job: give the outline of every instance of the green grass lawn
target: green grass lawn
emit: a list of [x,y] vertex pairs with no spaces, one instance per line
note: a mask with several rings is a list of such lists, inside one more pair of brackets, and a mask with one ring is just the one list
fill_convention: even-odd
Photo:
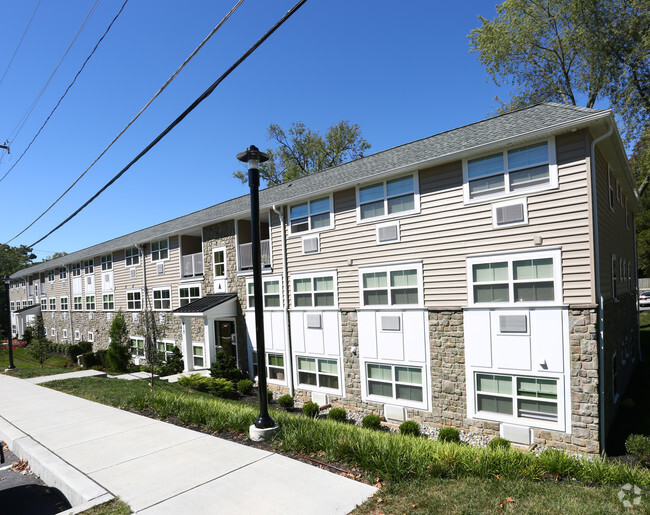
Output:
[[9,351],[6,349],[0,351],[0,372],[21,378],[27,378],[69,372],[82,369],[80,367],[64,367],[68,359],[60,356],[50,356],[44,363],[42,368],[38,360],[31,355],[26,348],[13,349],[13,359],[16,370],[9,372],[4,372],[9,364]]

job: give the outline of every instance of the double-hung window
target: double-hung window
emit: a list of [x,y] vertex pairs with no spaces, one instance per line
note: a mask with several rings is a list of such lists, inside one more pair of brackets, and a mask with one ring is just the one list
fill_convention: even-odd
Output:
[[200,286],[183,286],[179,288],[179,292],[180,306],[183,306],[189,303],[199,299],[201,296],[201,291]]
[[423,369],[418,367],[376,363],[366,363],[367,381],[367,391],[369,397],[387,398],[396,401],[404,401],[418,403],[424,402],[424,388]]
[[81,275],[81,264],[79,263],[75,263],[71,265],[71,273],[72,277],[77,277]]
[[332,307],[336,305],[335,276],[331,274],[319,275],[293,278],[292,284],[293,286],[293,306],[296,308],[305,308],[314,307],[318,308],[325,307]]
[[173,340],[157,340],[157,350],[159,354],[166,363],[172,354],[175,344]]
[[169,242],[167,238],[163,240],[157,241],[151,243],[151,257],[152,261],[164,260],[168,259],[169,253]]
[[101,256],[101,265],[102,271],[112,270],[113,262],[112,258],[112,254],[109,254]]
[[397,216],[419,211],[419,202],[417,180],[417,174],[411,174],[406,176],[359,187],[358,194],[359,220],[366,220],[385,217]]
[[339,390],[338,360],[326,358],[306,357],[297,356],[298,380],[299,384],[304,386]]
[[84,260],[84,273],[86,274],[90,274],[94,273],[94,259]]
[[55,272],[52,268],[52,270],[47,271],[47,278],[48,282],[53,282],[55,278]]
[[68,306],[68,297],[61,297],[60,299],[60,303],[61,311],[68,311],[69,307]]
[[[279,278],[264,278],[262,284],[263,302],[264,308],[282,308],[280,280]],[[250,310],[255,307],[254,285],[253,281],[247,282],[247,305]]]
[[127,292],[127,310],[132,311],[137,311],[142,309],[141,294],[141,290],[132,290]]
[[44,297],[40,299],[41,307],[42,310],[45,311],[47,310],[47,298]]
[[560,265],[560,251],[547,251],[508,255],[486,258],[468,258],[469,290],[470,304],[514,304],[525,303],[556,304],[561,303],[562,299]]
[[362,293],[361,298],[362,306],[366,307],[373,306],[389,306],[393,307],[423,305],[422,282],[422,264],[411,264],[409,265],[396,265],[384,267],[360,268],[360,288]]
[[140,256],[138,248],[135,247],[131,248],[125,249],[125,266],[134,266],[139,264],[139,258]]
[[327,196],[299,204],[290,206],[289,211],[289,217],[290,233],[294,234],[302,232],[312,231],[326,229],[332,227],[332,219],[331,198]]
[[83,309],[83,300],[81,296],[77,296],[73,297],[73,309],[76,311],[82,311]]
[[144,339],[137,337],[132,337],[130,340],[130,347],[131,355],[135,357],[145,357]]
[[112,311],[115,309],[114,298],[114,294],[104,294],[103,297],[103,310],[106,311]]
[[95,309],[95,297],[96,296],[92,295],[90,296],[86,296],[85,299],[86,310],[90,311],[94,311]]
[[170,310],[171,308],[171,292],[170,288],[155,288],[153,291],[153,308],[155,311]]
[[554,139],[549,140],[464,161],[464,176],[466,187],[466,200],[504,196],[530,190],[554,187],[557,183],[557,170],[555,162],[555,156]]
[[59,270],[59,279],[63,281],[64,280],[67,278],[67,268],[65,267],[61,267]]
[[220,279],[226,277],[226,251],[225,247],[221,247],[213,249],[213,274],[215,279]]
[[50,311],[55,311],[56,309],[56,298],[52,297],[50,298],[49,299],[49,307]]

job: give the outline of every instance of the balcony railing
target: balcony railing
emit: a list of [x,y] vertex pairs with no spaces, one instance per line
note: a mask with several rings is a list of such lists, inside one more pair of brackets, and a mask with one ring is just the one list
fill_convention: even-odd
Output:
[[200,251],[199,253],[187,255],[181,257],[182,270],[182,274],[183,278],[190,277],[202,276],[204,272],[203,254]]
[[[239,244],[239,270],[248,270],[253,268],[252,249],[252,243]],[[261,240],[261,257],[262,267],[266,267],[270,266],[270,240]]]

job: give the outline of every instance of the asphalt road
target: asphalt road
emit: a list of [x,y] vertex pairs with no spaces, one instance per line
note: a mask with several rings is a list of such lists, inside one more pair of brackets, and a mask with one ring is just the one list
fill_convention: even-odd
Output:
[[71,508],[69,503],[57,489],[48,487],[38,476],[31,473],[23,474],[20,466],[16,466],[20,460],[4,446],[4,453],[5,462],[0,465],[0,513],[28,515],[52,515]]

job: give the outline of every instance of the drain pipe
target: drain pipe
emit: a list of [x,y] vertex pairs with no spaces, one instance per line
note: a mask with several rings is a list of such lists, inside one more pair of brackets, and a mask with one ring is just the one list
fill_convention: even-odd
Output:
[[598,216],[598,199],[596,173],[596,158],[595,149],[597,144],[609,137],[613,132],[613,124],[608,120],[609,127],[606,133],[592,141],[590,158],[592,186],[592,195],[595,195],[593,208],[594,214],[594,250],[595,280],[596,298],[599,304],[599,395],[600,399],[599,406],[599,430],[600,450],[602,455],[605,447],[605,391],[604,376],[605,368],[604,329],[604,302],[601,290],[600,275],[599,239]]
[[275,213],[279,216],[281,224],[281,239],[282,253],[283,275],[283,285],[285,301],[283,305],[283,311],[285,339],[287,350],[287,357],[288,365],[286,368],[290,395],[294,396],[293,369],[292,351],[289,321],[289,295],[288,272],[287,258],[286,239],[286,228],[283,214],[284,212],[282,207],[278,210],[277,206],[273,204],[272,208]]
[[[635,252],[634,261],[635,271],[635,278],[636,278],[634,291],[637,301],[637,342],[639,358],[640,362],[644,361],[641,347],[640,334],[640,309],[638,309],[639,290],[638,285],[638,254],[639,253]],[[634,238],[634,248],[637,249],[636,223],[633,218],[633,229],[632,227]]]

